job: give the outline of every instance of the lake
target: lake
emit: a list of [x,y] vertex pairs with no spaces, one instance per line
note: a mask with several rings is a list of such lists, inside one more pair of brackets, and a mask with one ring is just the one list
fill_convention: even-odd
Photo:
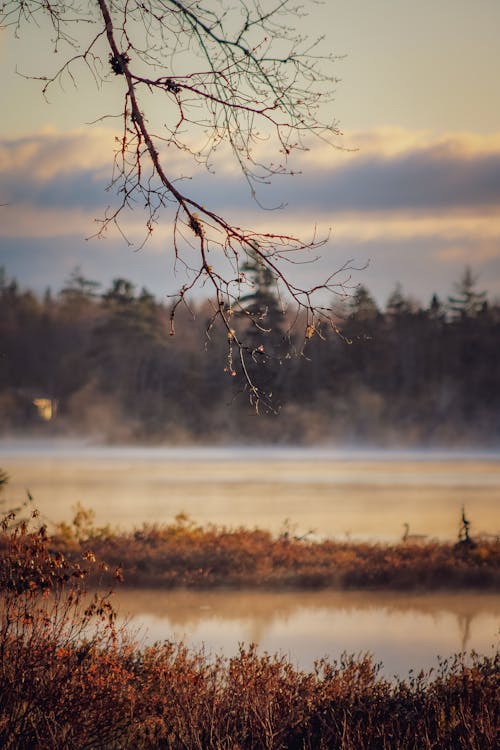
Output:
[[286,524],[294,533],[364,540],[395,541],[401,538],[405,521],[412,532],[442,539],[456,539],[462,505],[472,521],[472,533],[500,533],[500,455],[492,453],[345,451],[323,448],[165,448],[93,446],[76,441],[0,441],[0,464],[11,477],[7,495],[15,504],[30,491],[38,508],[49,521],[71,520],[76,502],[95,510],[97,525],[111,524],[126,529],[148,522],[170,522],[180,511],[189,514],[196,522],[265,528],[278,533]]
[[316,660],[328,655],[331,659],[339,659],[343,652],[350,654],[371,653],[375,661],[383,664],[382,672],[386,677],[406,676],[409,670],[436,667],[438,655],[445,658],[455,653],[474,650],[481,654],[490,654],[499,644],[500,598],[494,594],[464,592],[421,594],[374,592],[343,592],[179,591],[120,590],[116,594],[116,604],[123,620],[130,616],[129,627],[138,629],[138,636],[142,643],[180,639],[194,648],[204,647],[208,653],[237,654],[239,643],[257,643],[261,651],[286,654],[295,666],[305,670],[312,669]]
[[[326,448],[228,447],[166,448],[97,446],[74,440],[48,441],[5,441],[0,441],[0,465],[12,477],[5,494],[9,506],[21,501],[30,490],[43,517],[49,521],[71,520],[76,502],[95,510],[97,525],[109,524],[126,529],[146,523],[170,522],[179,512],[188,513],[196,522],[265,528],[277,533],[287,528],[291,534],[397,542],[407,521],[411,532],[448,540],[456,539],[462,505],[470,518],[472,534],[500,534],[500,460],[499,453],[353,450]],[[285,652],[301,668],[310,668],[315,660],[328,654],[337,659],[341,653],[372,653],[388,676],[435,665],[437,653],[443,656],[468,648],[486,654],[498,641],[499,597],[481,593],[400,594],[337,592],[277,593],[255,592],[177,592],[120,591],[117,599],[123,618],[130,614],[146,641],[184,637],[187,643],[228,654],[236,652],[239,642],[256,641],[262,650]]]

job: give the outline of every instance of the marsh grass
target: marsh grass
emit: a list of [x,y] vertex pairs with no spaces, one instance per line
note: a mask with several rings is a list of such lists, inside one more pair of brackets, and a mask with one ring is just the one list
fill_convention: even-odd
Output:
[[320,589],[325,588],[358,589],[387,589],[400,590],[449,588],[496,589],[500,584],[500,540],[479,540],[474,544],[432,542],[417,544],[408,542],[390,545],[296,538],[287,531],[277,537],[265,530],[198,525],[182,513],[172,523],[163,525],[146,525],[132,532],[118,533],[108,527],[96,528],[93,524],[92,513],[78,507],[73,524],[60,524],[52,537],[52,544],[67,555],[77,556],[90,551],[113,566],[123,566],[126,585],[140,587],[185,587],[206,588],[222,586],[235,587]]
[[[2,523],[0,583],[0,747],[12,750],[164,749],[169,750],[367,750],[494,749],[498,722],[499,657],[461,656],[441,662],[437,671],[388,682],[369,657],[343,657],[339,662],[319,661],[312,672],[298,671],[285,656],[260,654],[254,645],[242,646],[235,657],[223,658],[188,649],[181,643],[165,642],[141,649],[116,622],[108,588],[88,598],[84,586],[100,577],[101,587],[121,578],[121,569],[99,564],[88,548],[89,536],[65,540],[71,556],[58,549],[43,527],[34,529],[7,516]],[[237,547],[241,550],[240,570],[258,553],[275,554],[280,566],[293,562],[294,543],[283,539],[276,543],[262,532],[227,532],[195,528],[185,520],[168,530],[143,530],[139,548],[157,538],[160,551],[173,537],[176,555],[201,540],[202,559],[208,558],[217,541],[230,539],[223,548],[229,560]],[[124,537],[115,537],[116,550],[123,550]],[[105,543],[97,533],[92,542]]]

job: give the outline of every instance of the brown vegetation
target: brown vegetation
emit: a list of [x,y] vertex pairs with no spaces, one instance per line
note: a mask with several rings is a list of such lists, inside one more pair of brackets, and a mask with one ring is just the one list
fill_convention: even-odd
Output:
[[430,542],[424,544],[400,543],[396,545],[299,539],[286,532],[277,537],[264,530],[196,525],[188,516],[180,514],[173,523],[166,525],[146,525],[141,529],[127,533],[118,533],[108,528],[93,528],[91,511],[78,508],[73,525],[60,524],[50,543],[57,549],[72,556],[90,551],[114,567],[122,565],[126,584],[133,586],[158,587],[197,587],[232,586],[255,587],[414,589],[465,588],[497,589],[500,583],[500,540],[479,541],[473,545]]
[[467,665],[461,657],[442,663],[436,673],[393,682],[382,679],[370,658],[345,658],[339,663],[319,662],[312,673],[299,672],[283,657],[258,654],[254,646],[244,647],[231,659],[213,658],[169,642],[141,650],[117,629],[108,597],[96,595],[89,604],[83,597],[82,583],[92,572],[106,573],[89,551],[72,563],[60,552],[54,552],[44,529],[29,531],[25,524],[12,528],[9,517],[4,521],[2,534],[0,660],[0,746],[13,750],[31,748],[57,749],[144,748],[223,750],[333,749],[355,750],[371,749],[426,750],[431,748],[479,750],[494,747],[498,712],[498,659],[473,657]]

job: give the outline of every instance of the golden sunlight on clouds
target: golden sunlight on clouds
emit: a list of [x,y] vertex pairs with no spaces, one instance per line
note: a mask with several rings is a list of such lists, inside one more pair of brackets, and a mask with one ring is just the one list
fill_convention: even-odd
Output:
[[361,130],[345,132],[342,138],[338,139],[336,148],[318,142],[297,156],[301,169],[305,170],[312,167],[319,167],[323,170],[343,166],[349,160],[362,160],[367,158],[388,159],[421,152],[440,153],[465,157],[479,156],[491,154],[500,154],[500,131],[485,134],[464,132],[442,133],[438,134],[429,130],[411,130],[393,127],[383,127],[368,131]]
[[[469,133],[436,135],[426,132],[386,128],[368,132],[354,132],[347,139],[359,148],[354,152],[338,151],[321,145],[300,156],[303,179],[278,180],[274,195],[280,197],[280,186],[290,191],[290,210],[262,211],[249,200],[242,178],[234,178],[234,160],[226,153],[209,183],[199,171],[186,188],[187,193],[197,188],[201,195],[207,194],[214,209],[240,225],[263,231],[285,232],[302,238],[326,237],[331,229],[333,241],[354,242],[439,238],[460,248],[462,241],[491,242],[491,254],[500,239],[500,215],[497,209],[498,180],[489,171],[492,158],[500,159],[500,132],[483,135]],[[4,186],[0,199],[3,204],[0,234],[9,237],[57,237],[67,235],[90,236],[99,228],[94,221],[104,213],[107,203],[116,204],[116,197],[103,191],[111,175],[113,151],[118,146],[111,130],[101,127],[61,133],[50,129],[30,137],[0,141],[0,172]],[[127,230],[132,241],[139,243],[144,239],[144,216],[139,206],[127,218]],[[166,158],[172,174],[189,173],[189,163],[173,148]],[[164,244],[171,218],[167,212],[151,243],[153,248]],[[434,189],[434,169],[444,185],[436,185],[436,201],[417,180],[423,180]],[[388,172],[373,172],[373,158],[378,168]],[[401,191],[409,194],[401,199]]]
[[[319,141],[312,142],[306,150],[296,152],[289,164],[290,169],[297,168],[305,173],[312,169],[328,170],[350,165],[351,160],[358,161],[373,157],[383,160],[423,152],[465,157],[484,156],[500,153],[500,131],[488,134],[470,133],[446,133],[438,135],[430,131],[383,127],[370,131],[352,131],[337,139],[336,148]],[[52,127],[46,127],[39,132],[19,139],[11,138],[0,141],[0,172],[15,170],[27,170],[37,179],[50,179],[57,175],[77,169],[111,168],[113,153],[119,149],[117,131],[102,127],[82,128],[63,133]],[[174,148],[164,148],[164,152],[174,176],[189,176],[191,171],[196,171],[195,161],[191,164],[188,156]],[[230,149],[220,147],[212,159],[216,173],[236,175],[241,171]],[[255,158],[259,163],[273,162],[275,168],[286,163],[276,153],[271,142],[262,142],[255,150]],[[202,141],[194,146],[203,149]]]
[[[57,176],[81,170],[94,170],[96,174],[111,178],[114,153],[120,152],[120,141],[121,133],[105,127],[80,128],[62,132],[51,126],[46,126],[38,132],[19,138],[0,139],[0,174],[11,172],[23,172],[35,179],[43,181],[52,179]],[[190,163],[188,157],[174,148],[166,147],[162,149],[168,161],[169,168],[176,179],[183,172],[189,174]]]
[[[315,217],[305,213],[294,212],[293,218],[285,213],[278,211],[266,214],[266,221],[260,214],[251,226],[260,231],[286,231],[286,233],[308,239],[314,234],[319,238],[325,237],[330,233],[333,241],[350,242],[348,241],[367,242],[378,240],[397,240],[420,239],[437,237],[448,240],[462,239],[492,242],[491,255],[498,254],[498,242],[500,238],[500,216],[489,211],[474,213],[452,211],[448,213],[394,212],[361,212],[353,211],[337,213],[332,212],[328,217],[318,213]],[[244,224],[248,227],[253,218],[249,213]]]
[[70,235],[78,235],[85,237],[97,230],[97,226],[94,221],[95,213],[81,210],[64,208],[43,208],[27,204],[5,205],[1,209],[0,236],[13,238],[18,237],[32,238],[55,237],[62,237]]
[[469,214],[454,211],[447,213],[426,214],[416,213],[397,213],[393,215],[370,213],[365,212],[361,216],[356,213],[340,214],[333,219],[334,235],[344,240],[351,239],[366,241],[377,239],[398,239],[421,238],[436,236],[449,240],[464,238],[483,240],[487,239],[496,240],[500,239],[500,215],[494,215],[490,212]]
[[473,258],[471,258],[471,252],[470,247],[458,245],[454,245],[437,249],[435,255],[437,261],[440,262],[467,265],[479,263],[484,263],[494,260],[498,258],[498,236],[495,243],[486,240],[475,242],[474,247]]
[[0,172],[23,172],[35,179],[48,180],[60,175],[77,170],[88,170],[109,167],[113,151],[116,145],[112,131],[102,128],[75,130],[65,134],[51,128],[46,128],[39,133],[16,140],[12,139],[0,141]]

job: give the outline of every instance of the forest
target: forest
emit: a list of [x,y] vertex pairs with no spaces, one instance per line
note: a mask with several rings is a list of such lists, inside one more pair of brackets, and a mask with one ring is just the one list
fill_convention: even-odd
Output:
[[82,435],[111,442],[201,443],[241,443],[257,441],[309,444],[321,442],[389,446],[493,446],[500,440],[500,304],[479,288],[475,272],[467,267],[443,301],[434,294],[426,307],[406,296],[398,283],[381,310],[365,285],[356,286],[349,297],[338,300],[336,325],[312,328],[305,337],[293,332],[293,311],[285,309],[275,295],[266,271],[249,262],[245,271],[251,280],[251,292],[240,302],[252,316],[234,314],[234,327],[244,330],[250,379],[262,396],[257,408],[227,332],[219,323],[210,299],[177,307],[173,329],[170,301],[161,302],[126,279],[116,278],[107,290],[75,269],[57,295],[49,290],[41,297],[0,271],[0,432],[4,434]]

